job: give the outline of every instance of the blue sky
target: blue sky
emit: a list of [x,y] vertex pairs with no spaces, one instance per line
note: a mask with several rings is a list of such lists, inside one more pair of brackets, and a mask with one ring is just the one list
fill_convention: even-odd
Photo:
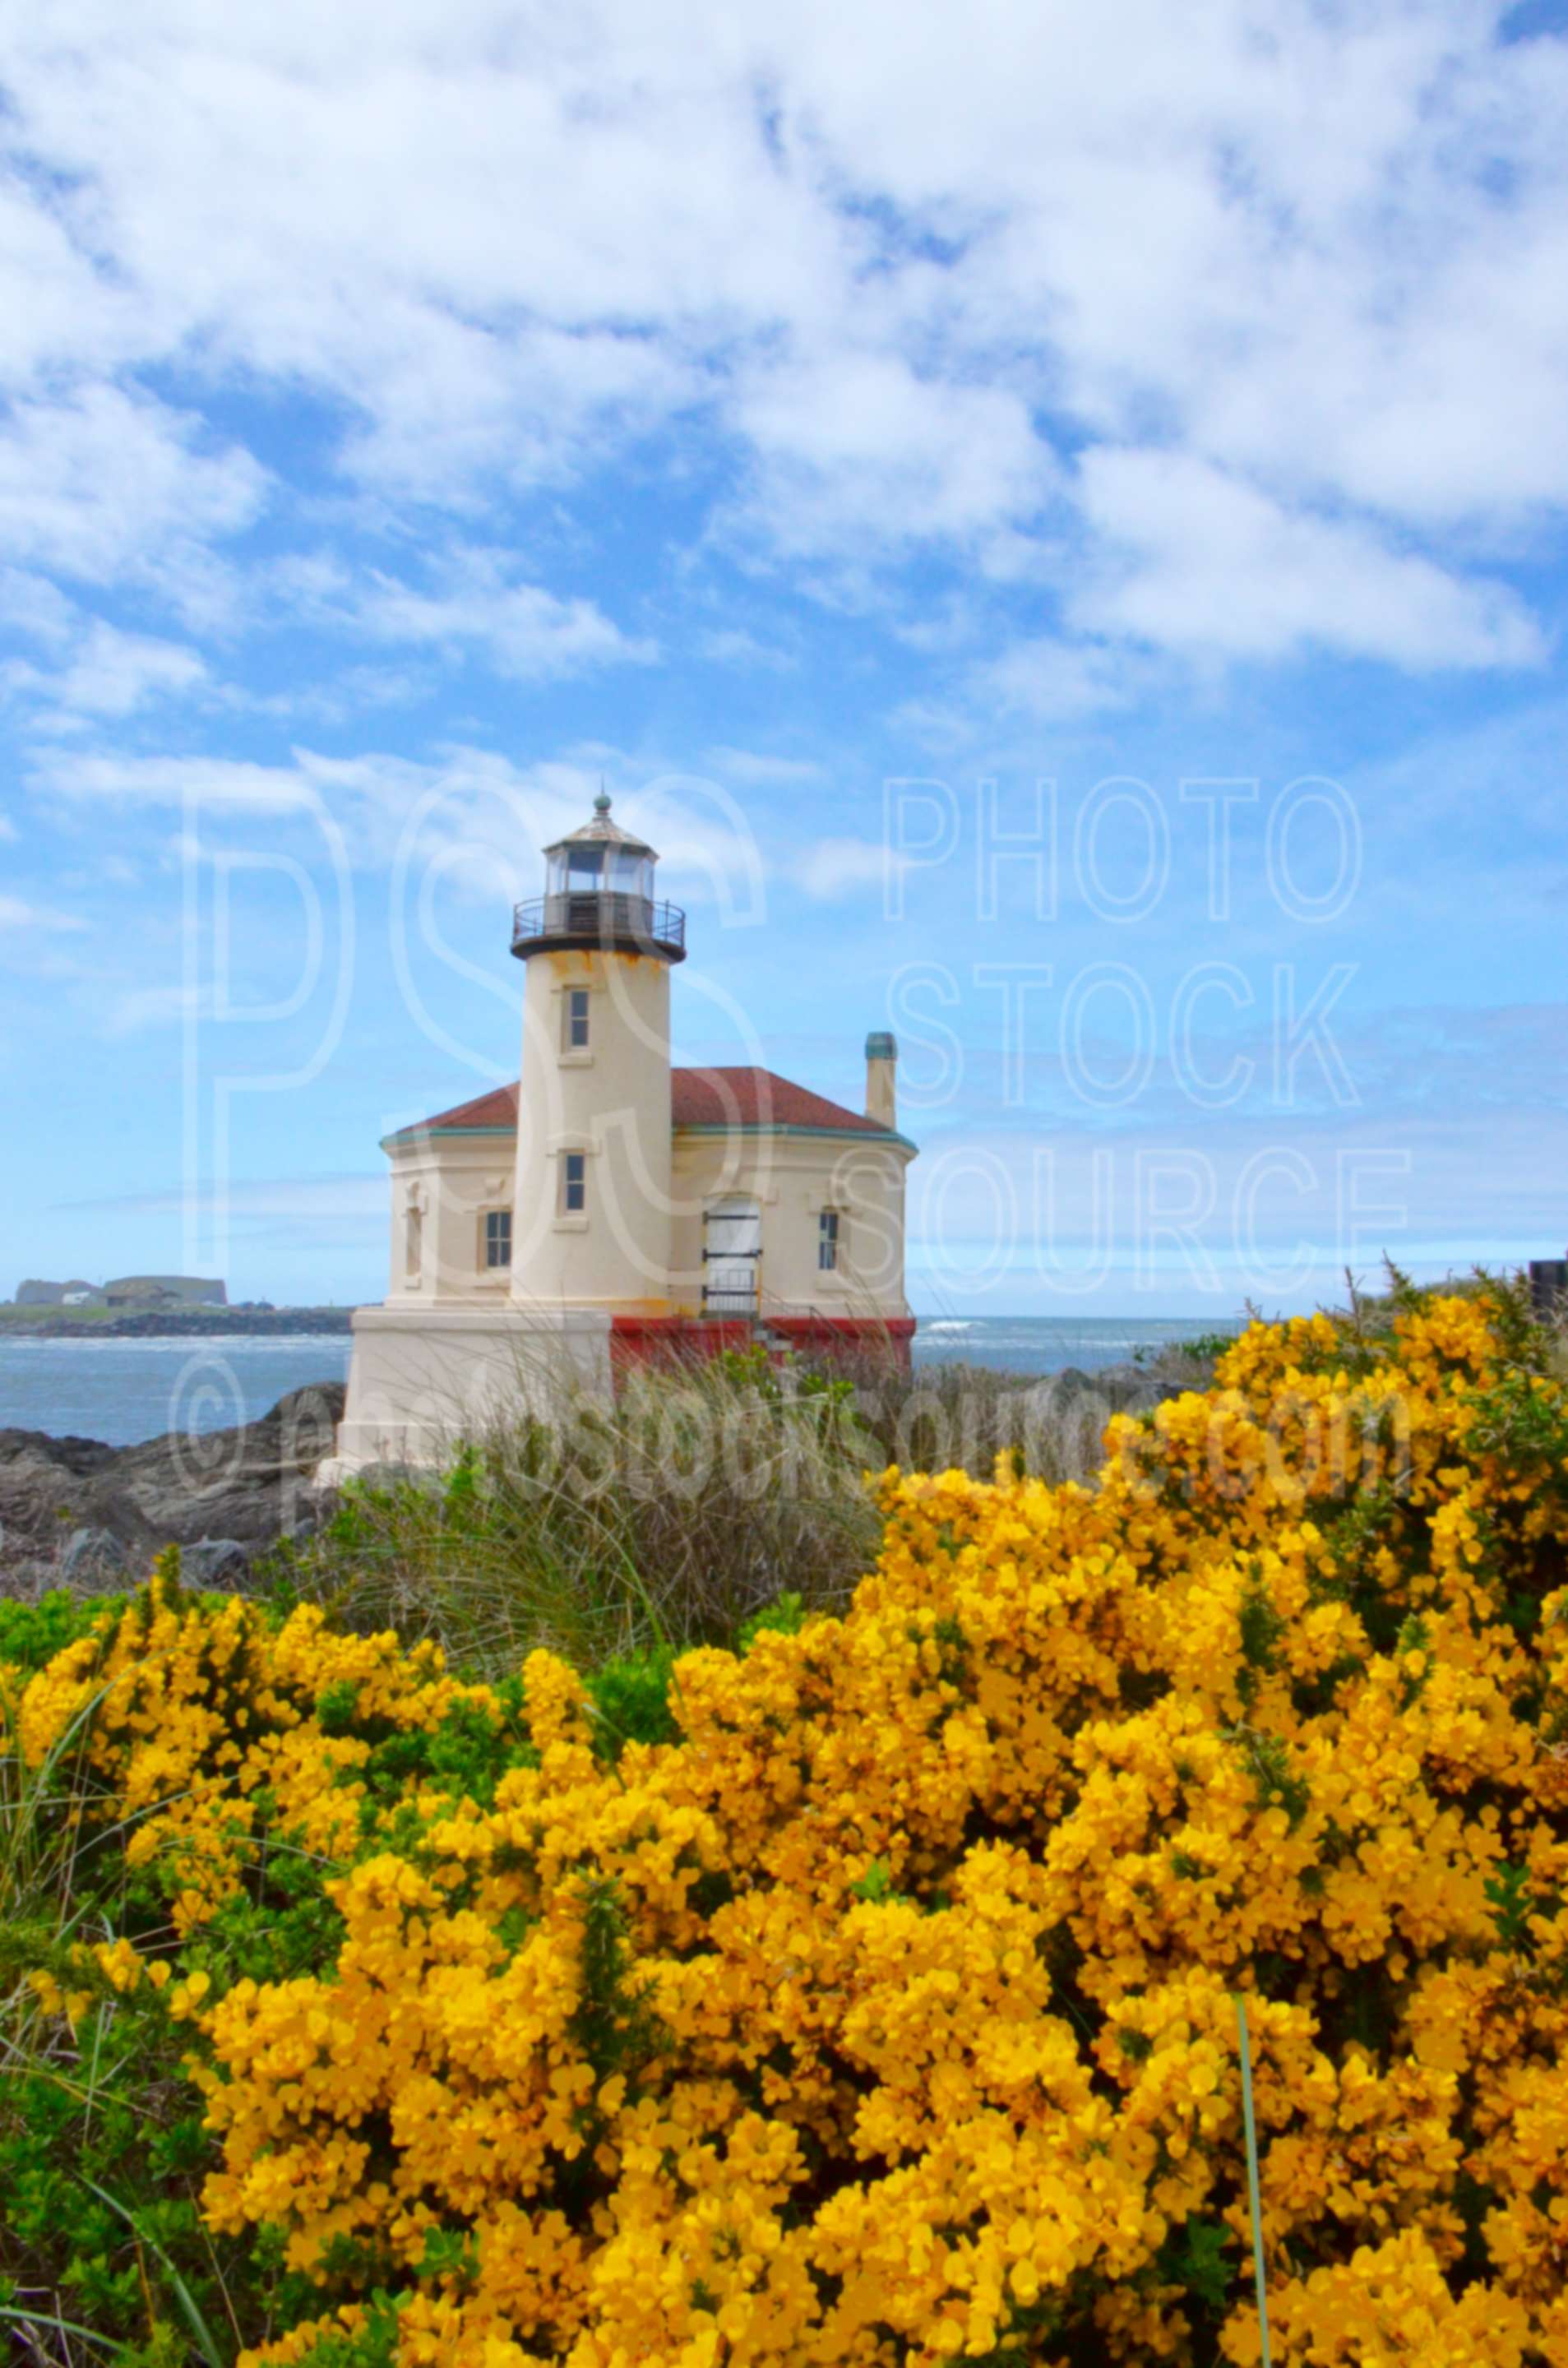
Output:
[[1300,5],[898,7],[358,6],[238,10],[55,0],[8,18],[0,211],[0,684],[6,728],[0,829],[0,1054],[8,1111],[0,1291],[23,1277],[199,1266],[244,1296],[366,1298],[385,1287],[382,1133],[516,1073],[519,969],[507,957],[507,901],[539,884],[538,846],[581,816],[600,779],[659,848],[693,946],[676,989],[677,1058],[758,1060],[856,1101],[867,1029],[895,1027],[913,1173],[911,1294],[923,1312],[1198,1312],[1308,1304],[1386,1247],[1419,1271],[1562,1251],[1567,1233],[1563,621],[1568,453],[1568,25],[1557,6]]

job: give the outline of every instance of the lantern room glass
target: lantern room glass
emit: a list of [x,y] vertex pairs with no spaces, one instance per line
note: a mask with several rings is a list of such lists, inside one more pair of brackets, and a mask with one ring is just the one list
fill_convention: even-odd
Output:
[[652,900],[653,858],[643,850],[585,841],[557,848],[549,860],[547,893],[552,895],[606,893],[646,902]]

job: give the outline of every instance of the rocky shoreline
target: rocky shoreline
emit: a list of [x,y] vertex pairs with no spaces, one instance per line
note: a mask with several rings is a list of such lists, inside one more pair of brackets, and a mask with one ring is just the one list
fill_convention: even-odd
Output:
[[0,1429],[0,1594],[30,1596],[61,1584],[85,1592],[142,1578],[153,1554],[170,1543],[179,1543],[187,1576],[202,1586],[241,1584],[255,1559],[282,1537],[306,1535],[319,1526],[328,1502],[314,1485],[315,1469],[331,1452],[345,1397],[343,1385],[333,1382],[291,1392],[255,1423],[203,1434],[173,1433],[119,1449],[97,1440],[15,1429]]

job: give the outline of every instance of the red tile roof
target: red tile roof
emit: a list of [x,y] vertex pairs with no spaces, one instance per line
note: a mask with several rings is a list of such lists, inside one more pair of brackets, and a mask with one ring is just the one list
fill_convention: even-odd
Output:
[[515,1133],[517,1128],[519,1086],[515,1084],[498,1088],[397,1131],[400,1136],[449,1129],[499,1129]]
[[[880,1122],[761,1067],[672,1068],[672,1127],[676,1130],[697,1126],[749,1129],[778,1127],[844,1130],[875,1135],[892,1133]],[[516,1130],[519,1088],[515,1085],[499,1087],[399,1131],[401,1135],[460,1129]]]
[[891,1132],[880,1122],[761,1067],[676,1068],[672,1070],[672,1122],[675,1129],[700,1126],[762,1128],[784,1126],[883,1134]]

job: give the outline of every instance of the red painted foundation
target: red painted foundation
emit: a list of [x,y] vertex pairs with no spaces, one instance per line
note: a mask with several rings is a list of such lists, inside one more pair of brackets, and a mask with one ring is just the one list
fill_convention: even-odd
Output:
[[637,1367],[674,1368],[709,1360],[728,1349],[743,1350],[752,1343],[754,1326],[745,1320],[700,1319],[678,1314],[660,1316],[612,1315],[609,1345],[612,1373],[618,1376]]
[[818,1315],[767,1315],[760,1324],[747,1319],[709,1318],[678,1314],[665,1315],[612,1315],[609,1349],[612,1372],[617,1377],[642,1365],[668,1369],[706,1361],[728,1349],[744,1350],[764,1336],[804,1356],[822,1360],[840,1359],[858,1365],[879,1361],[900,1372],[909,1371],[915,1318],[877,1319]]
[[812,1314],[800,1316],[769,1316],[767,1321],[768,1330],[783,1337],[797,1353],[825,1361],[840,1358],[857,1364],[880,1363],[896,1372],[908,1372],[911,1364],[911,1345],[916,1326],[915,1318],[885,1319],[842,1317]]

